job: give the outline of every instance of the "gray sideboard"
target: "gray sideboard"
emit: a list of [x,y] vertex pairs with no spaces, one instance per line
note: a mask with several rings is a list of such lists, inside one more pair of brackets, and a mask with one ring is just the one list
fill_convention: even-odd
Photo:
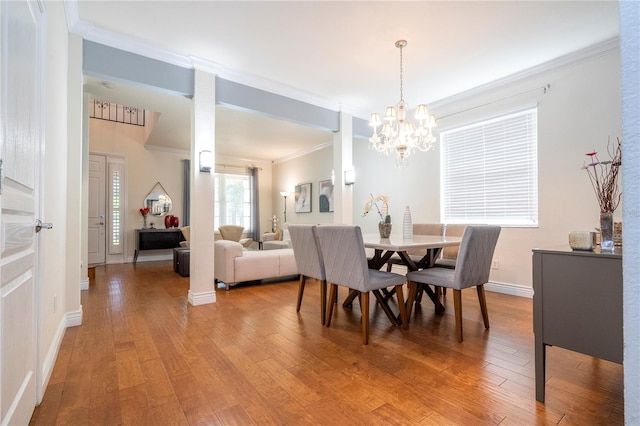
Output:
[[623,362],[622,259],[622,249],[617,246],[614,253],[601,253],[599,247],[593,251],[573,251],[568,246],[554,249],[533,249],[533,314],[535,341],[535,371],[536,401],[545,402],[545,380],[546,346],[556,346],[618,363]]

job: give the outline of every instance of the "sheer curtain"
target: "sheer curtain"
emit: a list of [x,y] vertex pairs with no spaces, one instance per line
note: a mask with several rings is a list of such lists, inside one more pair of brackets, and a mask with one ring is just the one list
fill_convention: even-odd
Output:
[[259,202],[259,168],[250,166],[248,169],[251,177],[251,214],[250,218],[251,226],[251,235],[246,235],[255,241],[259,241],[260,237],[260,225]]

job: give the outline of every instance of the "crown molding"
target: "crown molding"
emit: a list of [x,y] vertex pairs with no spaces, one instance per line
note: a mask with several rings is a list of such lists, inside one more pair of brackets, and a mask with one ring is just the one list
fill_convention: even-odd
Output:
[[620,41],[619,36],[605,41],[546,62],[522,71],[468,90],[434,102],[430,102],[430,109],[435,110],[454,103],[500,88],[509,84],[524,80],[533,77],[587,60],[608,54],[618,49]]
[[333,141],[330,141],[323,143],[307,149],[285,156],[275,160],[273,160],[272,164],[277,164],[292,160],[293,159],[298,158],[323,149],[333,147]]
[[189,159],[191,154],[190,150],[183,149],[177,148],[166,147],[157,145],[146,144],[145,147],[147,150],[152,151],[172,153],[187,156]]

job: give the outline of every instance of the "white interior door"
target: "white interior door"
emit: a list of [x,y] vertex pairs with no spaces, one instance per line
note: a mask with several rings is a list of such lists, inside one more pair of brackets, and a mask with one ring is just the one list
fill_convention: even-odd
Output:
[[88,264],[103,264],[106,260],[106,212],[105,185],[106,177],[106,157],[102,155],[97,155],[89,154],[89,160],[88,193]]
[[2,1],[0,5],[0,50],[0,120],[1,124],[0,151],[2,162],[2,174],[0,180],[0,402],[0,424],[28,424],[36,402],[36,360],[37,278],[38,246],[34,226],[36,215],[39,211],[40,149],[42,138],[42,100],[40,88],[43,73],[40,63],[42,43],[40,34],[44,27],[41,11],[35,2],[24,2]]

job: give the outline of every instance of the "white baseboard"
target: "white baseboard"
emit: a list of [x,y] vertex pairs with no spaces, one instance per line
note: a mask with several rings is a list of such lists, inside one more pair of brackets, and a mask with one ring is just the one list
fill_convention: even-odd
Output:
[[[137,263],[156,261],[171,260],[173,260],[173,254],[171,254],[148,255],[143,252],[141,253],[140,253],[137,259]],[[127,262],[129,263],[133,263],[133,255],[132,257],[128,257]]]
[[193,293],[190,289],[188,292],[188,302],[193,306],[197,306],[207,304],[216,303],[216,295],[215,291],[210,291],[199,293]]
[[493,282],[489,282],[484,286],[487,291],[489,291],[511,295],[515,296],[528,298],[532,298],[534,293],[532,288],[510,283]]
[[89,288],[89,281],[88,276],[87,278],[83,278],[80,283],[80,290],[88,290]]
[[65,331],[67,327],[67,319],[65,314],[62,318],[58,325],[52,341],[43,360],[41,375],[41,383],[40,383],[36,393],[37,399],[37,404],[41,403],[43,397],[52,373],[58,354]]
[[83,312],[82,305],[80,305],[80,309],[77,311],[67,312],[66,315],[66,327],[69,327],[80,326],[82,323]]

